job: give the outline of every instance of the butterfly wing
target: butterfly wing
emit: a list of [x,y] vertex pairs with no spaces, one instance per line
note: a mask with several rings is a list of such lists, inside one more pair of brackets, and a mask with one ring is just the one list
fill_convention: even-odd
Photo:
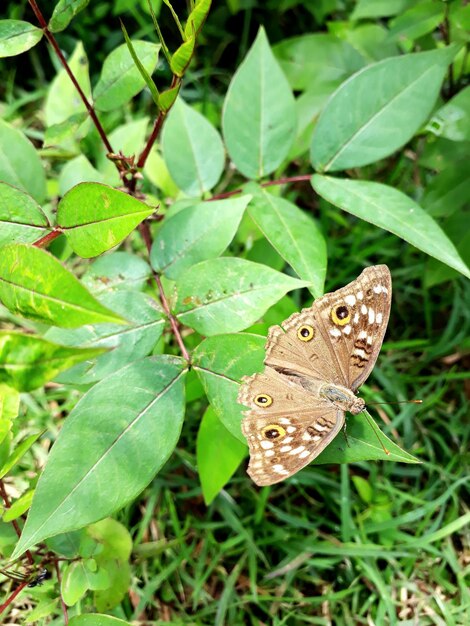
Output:
[[275,484],[294,474],[313,460],[332,440],[340,430],[344,422],[344,413],[333,407],[331,403],[318,397],[297,384],[294,380],[267,367],[264,372],[244,378],[239,390],[238,401],[251,409],[243,414],[242,429],[250,449],[250,457],[248,473],[256,484],[261,486]]
[[289,373],[345,386],[355,391],[366,379],[372,370],[380,350],[388,323],[391,300],[391,275],[386,265],[366,268],[358,278],[339,290],[325,295],[315,301],[312,306],[292,315],[279,326],[271,327],[267,339],[265,364],[280,372]]

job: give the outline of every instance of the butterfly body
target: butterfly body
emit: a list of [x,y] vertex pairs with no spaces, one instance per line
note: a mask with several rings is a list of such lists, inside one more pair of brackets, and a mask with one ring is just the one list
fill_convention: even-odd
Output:
[[370,373],[378,356],[388,322],[391,300],[391,279],[389,269],[383,265],[366,268],[357,279],[345,287],[317,299],[312,306],[292,315],[279,326],[271,327],[268,334],[264,371],[244,378],[238,394],[239,403],[249,408],[242,422],[242,430],[247,439],[250,450],[249,474],[258,485],[274,484],[297,472],[317,456],[332,441],[343,425],[346,411],[356,415],[364,409],[364,400],[356,396],[356,391]]

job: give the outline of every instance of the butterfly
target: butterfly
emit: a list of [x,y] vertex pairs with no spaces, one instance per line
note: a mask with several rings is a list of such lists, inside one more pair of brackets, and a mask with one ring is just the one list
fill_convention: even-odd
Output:
[[242,379],[238,395],[238,402],[250,410],[245,411],[241,426],[250,450],[248,473],[257,485],[269,485],[279,482],[296,473],[318,456],[335,437],[344,425],[346,410],[355,415],[364,410],[365,402],[355,394],[372,370],[380,350],[388,323],[391,303],[391,276],[387,265],[379,265],[366,268],[357,279],[342,288],[318,298],[312,306],[292,315],[279,326],[270,327],[267,340],[264,371]]

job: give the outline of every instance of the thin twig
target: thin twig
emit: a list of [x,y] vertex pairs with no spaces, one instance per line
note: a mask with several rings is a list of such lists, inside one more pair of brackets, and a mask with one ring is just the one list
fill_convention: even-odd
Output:
[[60,61],[77,91],[92,120],[106,148],[108,153],[113,153],[113,149],[101,124],[97,116],[93,107],[88,100],[71,70],[54,36],[49,30],[43,15],[36,2],[36,0],[28,0],[29,3],[48,41],[53,48]]
[[[286,177],[267,182],[261,183],[260,187],[268,187],[278,185],[287,184],[295,182],[301,182],[310,180],[312,175],[308,174],[306,175],[301,175],[290,177]],[[239,188],[240,189],[233,190],[229,192],[218,194],[207,200],[211,201],[223,199],[237,195],[243,192],[243,189]]]
[[33,245],[37,247],[45,247],[52,241],[58,237],[62,234],[62,231],[58,229],[55,229],[45,235],[35,242],[34,243]]
[[[64,618],[64,622],[65,626],[69,623],[69,621],[67,607],[63,599],[62,594],[63,593],[59,593],[62,610]],[[61,582],[60,571],[58,563],[59,559],[54,559],[54,566],[59,586],[59,590],[61,587]]]

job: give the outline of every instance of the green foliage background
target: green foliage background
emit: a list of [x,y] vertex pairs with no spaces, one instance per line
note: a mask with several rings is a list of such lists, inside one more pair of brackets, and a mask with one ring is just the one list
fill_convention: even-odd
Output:
[[[171,66],[164,59],[146,1],[65,2],[82,9],[63,31],[58,25],[54,36],[88,99],[93,92],[97,114],[115,151],[138,156],[150,134],[159,96],[161,108],[173,103],[172,74],[184,74],[180,94],[134,187],[125,184],[104,146],[52,50],[34,29],[28,52],[0,59],[0,300],[0,480],[4,506],[0,528],[0,548],[5,567],[24,574],[28,557],[12,566],[9,558],[30,549],[36,570],[45,565],[53,575],[44,585],[26,590],[4,609],[10,623],[63,624],[66,613],[71,625],[130,624],[467,624],[469,619],[468,566],[468,400],[470,117],[470,6],[457,0],[322,1],[316,2],[231,0],[215,2],[197,39],[195,54],[186,68],[184,49]],[[419,457],[420,464],[366,460],[338,464],[361,450],[331,449],[335,464],[313,465],[275,487],[257,489],[244,472],[247,449],[239,427],[241,408],[235,401],[239,379],[261,368],[266,331],[325,292],[341,287],[374,263],[387,263],[393,275],[394,294],[389,329],[375,370],[361,392],[369,403],[422,398],[423,405],[372,405],[369,412],[396,446],[393,459]],[[169,8],[158,1],[152,5],[169,49],[174,52],[182,42]],[[38,24],[27,2],[5,2],[1,17]],[[128,52],[118,18],[122,19],[136,55],[157,86],[147,89]],[[180,338],[193,361],[190,372],[161,300],[162,291],[182,329]],[[350,418],[351,438],[369,446],[375,435]],[[267,72],[268,108],[257,100],[262,72]],[[2,587],[7,602],[18,583],[7,570]],[[184,25],[189,6],[177,1],[172,5]],[[19,544],[11,520],[21,527],[31,506],[26,529]],[[47,251],[30,245],[53,232]],[[57,3],[38,2],[47,20]],[[258,141],[259,109],[264,113],[263,141]],[[247,288],[249,306],[237,296]],[[366,459],[386,457],[380,450]],[[91,471],[102,457],[100,473]]]

